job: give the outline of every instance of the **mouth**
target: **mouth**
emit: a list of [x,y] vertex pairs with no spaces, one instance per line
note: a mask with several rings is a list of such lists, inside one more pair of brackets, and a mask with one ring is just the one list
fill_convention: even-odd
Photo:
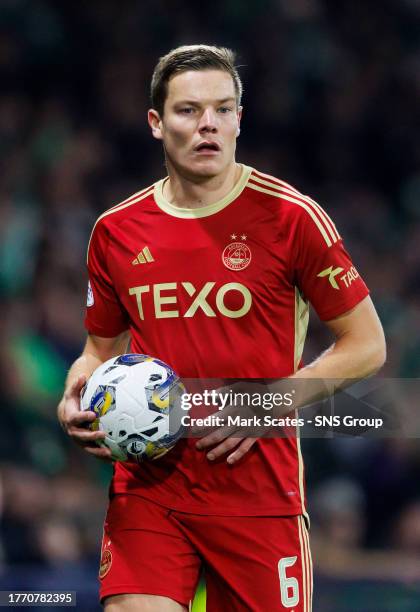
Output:
[[198,144],[194,149],[195,152],[202,155],[214,155],[220,152],[220,147],[217,143],[209,141],[204,141]]

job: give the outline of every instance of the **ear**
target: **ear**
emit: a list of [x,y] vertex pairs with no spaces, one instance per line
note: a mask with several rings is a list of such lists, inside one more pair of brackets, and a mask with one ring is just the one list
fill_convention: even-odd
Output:
[[237,134],[236,132],[237,138],[240,134],[240,125],[242,117],[243,107],[241,106],[239,106],[237,112],[237,119],[238,123]]
[[163,138],[161,129],[162,127],[162,122],[159,113],[154,109],[148,109],[148,122],[152,132],[153,137],[157,139],[162,140]]

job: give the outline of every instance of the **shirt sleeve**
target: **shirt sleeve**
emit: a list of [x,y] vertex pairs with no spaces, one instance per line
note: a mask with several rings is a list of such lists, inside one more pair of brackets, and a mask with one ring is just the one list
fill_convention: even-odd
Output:
[[115,291],[107,264],[107,253],[109,245],[109,234],[100,221],[94,227],[88,248],[87,260],[88,276],[88,287],[85,320],[85,326],[88,332],[103,337],[115,337],[129,328],[127,315]]
[[308,206],[304,209],[300,209],[295,229],[294,241],[296,248],[291,251],[296,255],[292,264],[295,282],[305,298],[309,300],[316,311],[321,320],[327,321],[343,314],[353,308],[369,294],[369,290],[354,265],[333,222],[322,208],[311,200],[308,200]]

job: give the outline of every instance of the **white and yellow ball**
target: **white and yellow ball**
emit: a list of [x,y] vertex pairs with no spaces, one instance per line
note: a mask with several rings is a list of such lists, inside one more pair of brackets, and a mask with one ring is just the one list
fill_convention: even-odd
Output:
[[81,409],[93,411],[97,417],[90,425],[91,430],[104,430],[107,436],[98,444],[107,446],[112,452],[112,458],[117,461],[141,462],[145,460],[156,459],[171,449],[183,434],[181,423],[181,397],[185,390],[179,378],[169,366],[158,359],[144,355],[131,353],[112,358],[97,368],[87,382],[81,393]]

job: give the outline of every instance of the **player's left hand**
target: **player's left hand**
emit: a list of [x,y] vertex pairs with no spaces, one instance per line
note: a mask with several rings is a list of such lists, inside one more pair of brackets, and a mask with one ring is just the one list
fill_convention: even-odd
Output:
[[236,447],[235,451],[229,454],[226,460],[228,464],[233,464],[240,460],[250,449],[256,442],[257,438],[244,437],[228,435],[223,429],[218,429],[218,430],[209,434],[196,443],[196,448],[199,450],[204,450],[209,447],[218,444],[207,453],[207,458],[211,461],[215,460],[227,453]]
[[[227,424],[227,416],[240,416],[246,418],[252,418],[256,416],[263,416],[261,406],[257,409],[249,405],[243,406],[227,405],[219,415],[224,420],[223,424],[209,433],[209,427],[203,428],[193,427],[193,435],[200,435],[200,433],[205,433],[204,437],[197,441],[196,446],[197,450],[205,450],[213,447],[207,454],[207,458],[212,462],[226,454],[229,453],[226,460],[228,464],[232,464],[236,463],[249,451],[259,438],[267,434],[271,428],[263,425],[252,427],[252,437],[249,437],[250,427],[245,427],[230,425]],[[231,391],[235,394],[246,393],[262,395],[268,391],[266,385],[255,381],[249,382],[237,382],[232,385],[218,389],[219,393],[227,393]]]

